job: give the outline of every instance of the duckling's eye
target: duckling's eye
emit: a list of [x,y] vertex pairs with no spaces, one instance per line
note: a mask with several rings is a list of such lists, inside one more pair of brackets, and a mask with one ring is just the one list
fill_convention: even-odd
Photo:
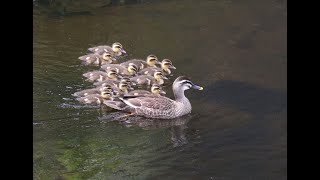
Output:
[[164,63],[164,65],[168,66],[172,65],[169,63]]

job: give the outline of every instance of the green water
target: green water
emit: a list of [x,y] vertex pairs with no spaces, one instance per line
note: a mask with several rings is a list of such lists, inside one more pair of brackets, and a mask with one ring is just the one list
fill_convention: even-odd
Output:
[[[33,169],[34,179],[213,179],[218,180],[241,179],[287,179],[287,16],[286,1],[266,1],[190,0],[142,1],[115,6],[104,7],[106,1],[79,1],[65,1],[63,6],[67,7],[67,14],[59,14],[56,6],[34,4],[33,17]],[[85,106],[76,102],[71,95],[76,91],[90,87],[90,83],[84,81],[83,73],[96,68],[80,65],[79,56],[86,54],[89,47],[102,44],[110,44],[116,41],[121,42],[128,54],[127,58],[144,58],[150,54],[156,54],[160,59],[169,58],[177,68],[170,79],[171,83],[178,75],[188,75],[194,83],[204,87],[204,91],[188,90],[186,94],[193,107],[191,115],[172,121],[152,121],[143,118],[134,123],[109,122],[105,117],[112,118],[117,112],[90,106]],[[168,96],[172,97],[171,86],[164,87]]]

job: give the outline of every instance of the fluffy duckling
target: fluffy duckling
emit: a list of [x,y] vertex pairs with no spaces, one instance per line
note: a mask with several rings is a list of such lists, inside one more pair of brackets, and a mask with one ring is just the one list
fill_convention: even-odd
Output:
[[174,67],[171,61],[172,60],[167,59],[163,59],[161,63],[161,68],[157,67],[151,67],[145,68],[141,70],[136,74],[141,75],[151,75],[156,71],[162,71],[165,75],[169,75],[171,74],[171,70],[169,69],[176,69],[176,67]]
[[82,97],[76,98],[76,100],[84,104],[99,105],[103,104],[105,100],[110,100],[114,99],[112,97],[112,92],[108,90],[104,90],[103,92],[102,90],[100,94],[92,94]]
[[121,76],[114,70],[110,70],[106,72],[100,71],[95,71],[84,73],[83,76],[87,78],[87,81],[91,82],[98,81],[111,80],[117,80],[119,76],[120,78]]
[[164,84],[164,79],[168,79],[169,78],[165,77],[161,71],[155,71],[153,75],[154,76],[146,75],[139,75],[131,78],[129,79],[139,85],[147,85],[156,84],[160,85]]
[[132,96],[130,95],[137,96],[151,96],[155,95],[156,96],[165,95],[166,93],[166,92],[162,90],[161,86],[157,84],[153,84],[151,87],[151,91],[143,90],[136,90],[128,92],[125,96]]
[[138,71],[138,67],[133,63],[129,63],[127,67],[122,66],[118,64],[108,64],[101,66],[101,70],[105,70],[106,71],[111,70],[115,70],[118,74],[126,76],[131,76],[136,75],[137,71]]
[[128,93],[128,90],[135,90],[130,86],[131,81],[127,81],[126,78],[124,78],[119,81],[108,80],[100,82],[94,83],[94,86],[95,84],[97,89],[102,88],[106,86],[111,86],[112,90],[113,91],[115,95],[119,95]]
[[104,53],[104,52],[108,52],[115,56],[120,56],[124,54],[126,54],[126,52],[123,48],[123,46],[118,42],[116,42],[112,44],[112,47],[111,47],[107,45],[97,46],[89,48],[87,49],[90,51],[96,54],[100,54],[100,55]]
[[107,80],[94,82],[93,85],[97,87],[102,87],[107,85],[112,86],[118,86],[116,85],[120,82],[117,80],[111,80],[109,79]]
[[87,89],[80,91],[74,93],[73,96],[80,97],[89,96],[87,95],[94,94],[101,94],[102,91],[110,91],[112,92],[113,90],[111,86],[109,85],[104,85],[102,86],[97,88],[97,87],[95,88]]
[[145,68],[150,67],[157,67],[156,64],[160,64],[157,57],[154,55],[151,55],[147,56],[146,60],[138,59],[134,59],[126,61],[127,62],[120,63],[121,66],[128,67],[131,63],[135,64],[138,68],[138,72],[139,71]]
[[131,88],[127,82],[123,80],[124,81],[120,81],[118,85],[118,86],[113,89],[115,91],[113,91],[116,97],[117,96],[121,96],[125,94],[127,94],[129,89],[132,90],[134,89],[132,88]]
[[81,59],[79,60],[83,61],[83,64],[88,65],[92,65],[90,64],[96,65],[100,65],[109,64],[116,60],[109,52],[105,52],[101,55],[97,54],[89,54],[82,56],[81,56],[77,59]]

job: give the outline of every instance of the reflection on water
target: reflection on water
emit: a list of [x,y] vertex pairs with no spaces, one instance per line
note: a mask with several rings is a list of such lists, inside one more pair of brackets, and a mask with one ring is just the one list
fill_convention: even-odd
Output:
[[[187,0],[152,0],[110,5],[110,1],[65,1],[40,1],[49,3],[34,3],[33,18],[33,30],[34,34],[33,47],[33,78],[33,169],[34,179],[214,179],[218,180],[241,179],[286,179],[287,142],[287,100],[286,9],[286,1],[278,0],[271,1]],[[70,94],[92,86],[84,80],[82,74],[97,67],[82,66],[77,58],[87,53],[87,47],[103,44],[110,44],[118,40],[126,49],[129,58],[143,58],[150,54],[156,54],[160,59],[169,58],[177,68],[169,81],[180,75],[187,75],[197,84],[204,86],[204,92],[187,91],[186,95],[190,100],[193,108],[191,114],[174,120],[158,120],[132,117],[111,121],[124,114],[105,107],[81,105]],[[164,87],[168,97],[173,97],[170,83]]]

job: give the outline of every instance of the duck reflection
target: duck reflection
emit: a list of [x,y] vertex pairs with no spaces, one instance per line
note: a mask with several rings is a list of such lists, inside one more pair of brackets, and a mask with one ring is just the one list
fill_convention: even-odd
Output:
[[140,127],[145,130],[163,129],[168,129],[171,135],[171,140],[173,144],[174,147],[177,147],[182,146],[188,143],[188,140],[186,136],[186,129],[188,128],[187,123],[195,116],[190,114],[178,118],[167,120],[169,119],[154,119],[137,116],[123,118],[123,119],[116,118],[124,115],[124,113],[118,112],[110,112],[110,109],[108,109],[102,108],[100,111],[100,115],[103,115],[97,118],[100,120],[106,122],[116,121],[123,125],[127,127],[131,127],[135,126]]

